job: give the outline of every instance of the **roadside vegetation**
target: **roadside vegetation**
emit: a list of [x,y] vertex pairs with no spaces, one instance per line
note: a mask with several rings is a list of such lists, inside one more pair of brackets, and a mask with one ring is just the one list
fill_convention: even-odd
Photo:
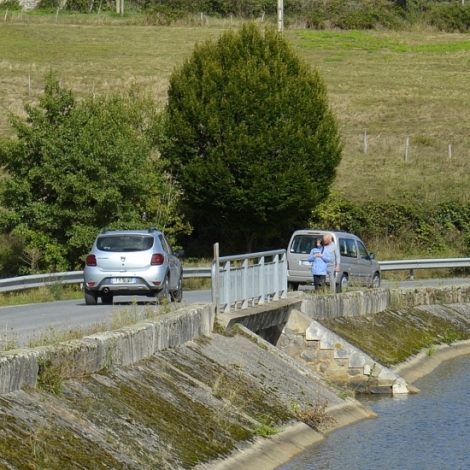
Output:
[[[429,2],[398,4],[391,2],[371,1],[346,4],[332,1],[316,5],[307,3],[287,5],[284,37],[300,57],[317,70],[326,84],[329,102],[336,117],[343,146],[342,157],[329,199],[313,207],[308,225],[348,230],[360,235],[379,259],[468,256],[470,213],[468,181],[470,145],[467,126],[470,105],[467,90],[469,41],[466,35],[468,5]],[[275,7],[247,2],[236,12],[228,1],[225,10],[205,9],[202,16],[199,3],[192,9],[180,2],[180,13],[172,3],[144,5],[130,3],[123,16],[97,2],[86,12],[76,3],[70,2],[60,12],[53,2],[34,12],[21,12],[11,3],[2,4],[0,36],[3,52],[0,73],[3,93],[0,97],[0,133],[7,139],[16,135],[8,120],[8,112],[25,119],[25,106],[36,106],[43,95],[49,69],[55,70],[63,88],[73,92],[78,104],[88,99],[125,93],[133,86],[146,91],[159,111],[165,108],[171,73],[190,57],[195,44],[219,37],[225,30],[236,29],[247,19],[255,19],[258,24],[276,25]],[[231,231],[214,240],[199,230],[185,232],[177,229],[174,240],[193,257],[210,256],[211,243],[220,240],[222,251],[229,246],[231,253],[245,251],[246,241]],[[1,236],[0,269],[5,277],[22,268],[24,272],[32,272],[32,262],[45,251],[41,247],[25,253],[25,244],[6,230]],[[254,243],[253,251],[285,246],[292,227],[280,225],[278,233]],[[78,249],[73,256],[77,267],[81,261]]]

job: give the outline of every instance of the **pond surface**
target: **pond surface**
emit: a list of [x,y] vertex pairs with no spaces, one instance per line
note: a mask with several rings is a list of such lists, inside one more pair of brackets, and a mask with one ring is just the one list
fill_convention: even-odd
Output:
[[389,470],[470,470],[470,356],[463,356],[445,362],[430,374],[414,383],[420,390],[420,394],[391,397],[387,396],[358,396],[359,400],[379,415],[377,419],[369,420],[340,429],[328,436],[326,440],[313,446],[307,451],[279,469],[284,470],[375,470],[381,468]]

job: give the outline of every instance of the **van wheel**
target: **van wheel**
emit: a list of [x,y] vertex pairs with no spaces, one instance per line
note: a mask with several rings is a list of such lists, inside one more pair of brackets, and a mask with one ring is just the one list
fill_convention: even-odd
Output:
[[348,288],[348,277],[346,274],[342,274],[340,281],[337,288],[338,292],[343,292],[347,290]]
[[299,287],[299,283],[289,282],[288,284],[288,288],[290,288],[294,291],[298,291]]
[[380,279],[380,275],[377,273],[375,273],[373,277],[371,287],[374,288],[379,288],[381,280]]

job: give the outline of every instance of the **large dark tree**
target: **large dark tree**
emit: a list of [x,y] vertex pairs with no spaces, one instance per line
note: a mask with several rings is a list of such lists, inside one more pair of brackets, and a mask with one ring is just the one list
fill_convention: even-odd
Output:
[[233,239],[245,239],[245,247],[251,250],[254,240],[279,236],[282,230],[306,223],[313,207],[326,198],[335,176],[335,170],[341,159],[341,145],[336,121],[328,105],[326,87],[318,72],[300,59],[287,42],[276,31],[268,29],[263,32],[253,24],[247,24],[238,32],[226,32],[216,41],[211,40],[196,46],[194,52],[171,76],[167,109],[166,134],[169,143],[163,153],[171,160],[177,178],[184,188],[186,202],[196,224],[198,220],[216,220]]

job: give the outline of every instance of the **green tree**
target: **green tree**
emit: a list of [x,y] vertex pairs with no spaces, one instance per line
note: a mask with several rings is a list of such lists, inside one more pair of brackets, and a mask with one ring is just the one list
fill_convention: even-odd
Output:
[[50,72],[46,78],[45,92],[36,106],[25,106],[26,118],[11,116],[11,122],[18,138],[0,141],[0,162],[7,175],[0,182],[0,233],[11,233],[25,241],[24,257],[29,272],[53,270],[76,269],[82,267],[83,260],[99,230],[105,227],[140,228],[154,225],[165,226],[171,235],[171,228],[186,229],[176,209],[180,192],[166,172],[166,165],[155,150],[161,133],[161,125],[153,99],[132,88],[122,95],[116,94],[106,97],[89,96],[79,102],[72,91],[61,87],[54,73]]
[[230,236],[232,241],[244,239],[244,248],[251,250],[256,239],[266,240],[278,236],[281,232],[306,223],[313,207],[327,196],[341,158],[341,145],[336,121],[328,104],[326,88],[319,74],[299,58],[287,42],[276,31],[269,29],[263,32],[253,24],[247,24],[238,32],[226,32],[216,41],[211,40],[196,46],[192,55],[171,75],[167,108],[166,131],[168,143],[162,152],[172,163],[175,173],[185,192],[185,201],[196,226],[198,221],[216,221]]

